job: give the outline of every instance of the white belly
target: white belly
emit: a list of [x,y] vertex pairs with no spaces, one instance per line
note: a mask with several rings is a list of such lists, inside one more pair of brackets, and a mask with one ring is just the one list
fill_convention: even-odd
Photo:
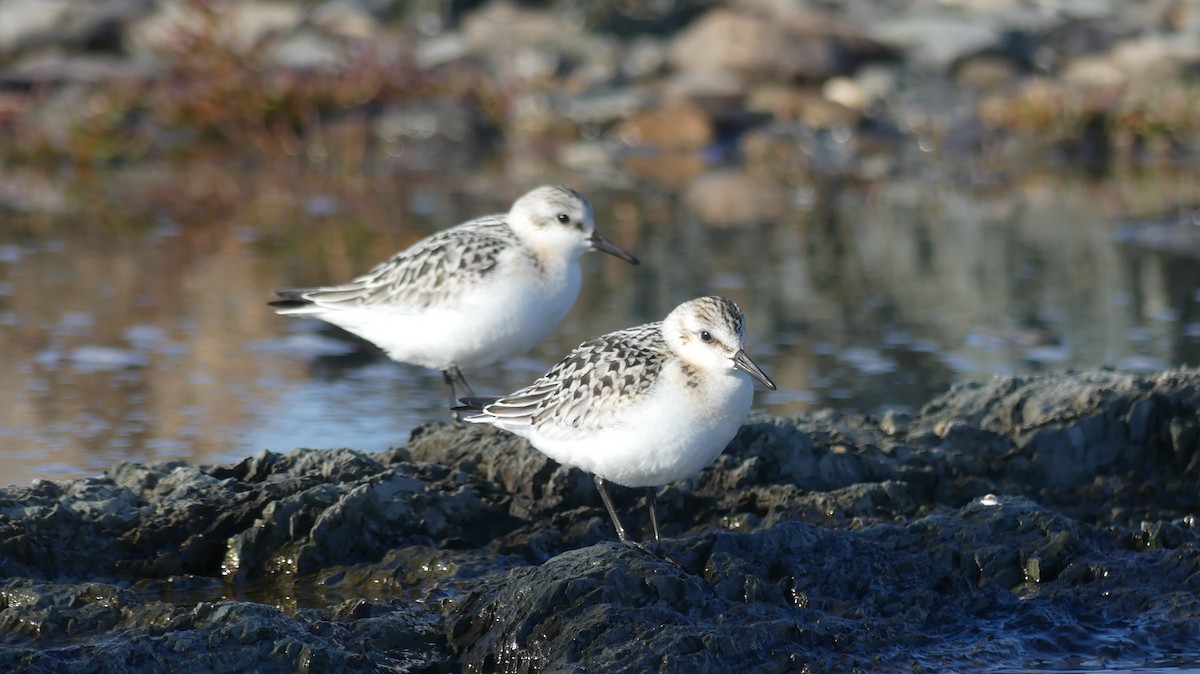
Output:
[[753,394],[753,386],[747,374],[732,372],[718,375],[704,391],[688,390],[671,382],[660,382],[644,402],[605,428],[586,434],[572,434],[563,429],[514,428],[510,430],[528,438],[535,447],[560,463],[576,467],[627,487],[658,486],[690,477],[712,463],[734,437],[749,411]]
[[412,314],[380,307],[327,312],[316,316],[378,345],[394,360],[444,370],[452,365],[467,368],[495,363],[526,352],[545,338],[563,319],[574,304],[580,289],[580,269],[577,263],[568,265],[559,274],[546,278],[527,270],[499,274],[489,283],[466,292],[451,305]]

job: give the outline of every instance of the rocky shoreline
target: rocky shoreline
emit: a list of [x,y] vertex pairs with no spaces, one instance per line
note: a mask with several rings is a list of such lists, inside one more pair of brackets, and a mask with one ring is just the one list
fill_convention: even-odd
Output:
[[[193,466],[178,462],[117,465],[100,478],[0,489],[0,668],[9,671],[378,671],[912,671],[1187,663],[1200,659],[1200,557],[1195,520],[1200,469],[1200,370],[1182,369],[1147,375],[1100,371],[1002,378],[958,385],[914,414],[875,418],[824,412],[806,419],[752,418],[715,465],[690,480],[663,488],[658,501],[671,564],[616,543],[588,475],[559,467],[510,435],[436,422],[417,429],[407,444],[374,456],[348,449],[266,452],[233,465]],[[617,494],[618,507],[636,532],[648,522],[632,492]]]
[[[1200,62],[1200,8],[1189,2],[918,0],[853,2],[736,0],[732,2],[396,2],[392,0],[329,0],[307,3],[278,0],[0,0],[0,128],[12,131],[0,146],[14,157],[102,162],[192,153],[212,142],[251,156],[301,156],[314,163],[356,164],[371,156],[410,169],[438,168],[442,161],[468,167],[487,148],[551,158],[561,164],[605,176],[615,164],[638,178],[673,188],[691,183],[717,155],[769,171],[804,174],[847,173],[867,180],[887,170],[898,147],[953,156],[1012,157],[1030,149],[1057,149],[1087,165],[1103,165],[1118,155],[1139,161],[1164,160],[1195,149],[1197,88],[1189,74]],[[849,157],[874,158],[861,167]]]

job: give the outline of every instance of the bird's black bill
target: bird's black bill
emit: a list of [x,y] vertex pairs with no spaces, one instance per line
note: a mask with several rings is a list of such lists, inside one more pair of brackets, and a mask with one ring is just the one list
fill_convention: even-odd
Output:
[[598,233],[593,232],[592,236],[588,239],[593,249],[615,256],[633,265],[639,265],[640,263],[638,259]]
[[745,372],[771,390],[776,390],[777,388],[775,384],[751,359],[743,350],[739,350],[733,358],[734,367],[739,370]]

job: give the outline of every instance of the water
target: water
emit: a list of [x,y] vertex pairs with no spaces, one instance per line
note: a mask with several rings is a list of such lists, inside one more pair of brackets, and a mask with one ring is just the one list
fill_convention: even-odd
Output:
[[505,209],[512,197],[541,182],[568,182],[593,198],[601,230],[644,261],[637,269],[598,254],[585,258],[584,290],[575,309],[553,336],[524,358],[468,375],[478,391],[501,394],[529,382],[574,345],[593,334],[660,318],[680,301],[709,292],[728,295],[747,311],[750,353],[779,384],[778,392],[759,392],[756,405],[772,413],[798,416],[820,407],[875,413],[891,408],[912,409],[963,378],[1105,365],[1146,371],[1200,362],[1200,232],[1191,214],[1198,174],[1139,170],[1094,180],[1065,171],[1033,171],[975,189],[968,181],[916,171],[861,184],[796,182],[784,188],[789,204],[781,217],[754,225],[712,228],[677,194],[654,189],[604,186],[555,168],[525,168],[519,180],[499,166],[457,178],[379,170],[366,174],[291,166],[255,169],[196,160],[185,165],[155,164],[85,173],[0,169],[0,266],[0,483],[92,475],[121,460],[233,461],[263,450],[347,446],[373,452],[404,443],[410,430],[422,421],[446,418],[446,390],[438,373],[388,361],[314,322],[277,317],[265,305],[273,289],[346,280],[422,236],[471,216]]

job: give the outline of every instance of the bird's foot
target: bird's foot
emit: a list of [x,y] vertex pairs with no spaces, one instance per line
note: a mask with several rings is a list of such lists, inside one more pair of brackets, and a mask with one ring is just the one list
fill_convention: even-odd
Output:
[[626,539],[621,542],[630,547],[639,550],[649,555],[667,562],[682,570],[687,571],[681,564],[667,555],[662,549],[662,544],[656,541],[653,547],[647,545],[633,540]]

